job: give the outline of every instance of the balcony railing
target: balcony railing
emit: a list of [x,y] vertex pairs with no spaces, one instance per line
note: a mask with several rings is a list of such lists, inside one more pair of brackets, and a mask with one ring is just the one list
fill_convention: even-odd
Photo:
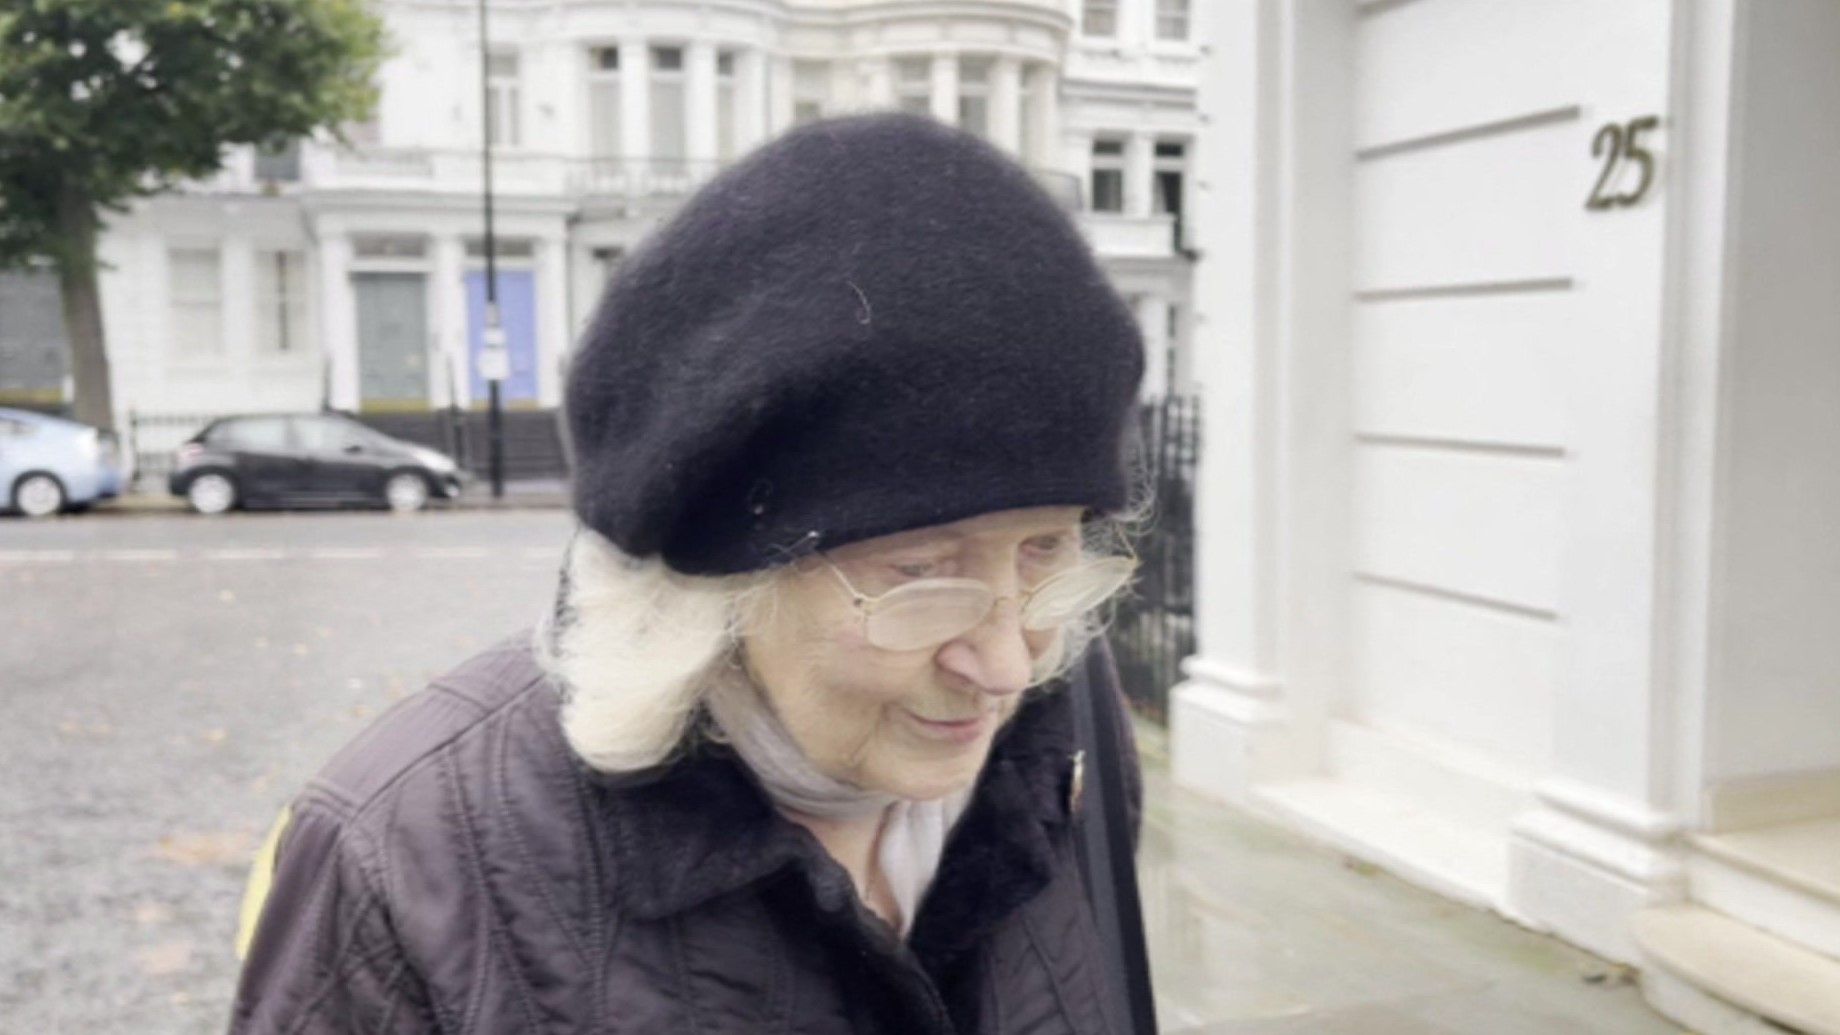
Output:
[[584,196],[639,197],[685,195],[713,177],[725,163],[719,161],[655,158],[598,157],[572,161],[570,181],[573,193]]
[[[723,161],[670,158],[604,156],[587,158],[526,150],[502,150],[492,156],[495,188],[504,192],[607,199],[686,196],[714,177],[727,163]],[[307,146],[290,162],[289,175],[303,189],[414,190],[476,193],[482,186],[481,153],[472,149],[367,146],[361,147]],[[1087,210],[1082,181],[1076,174],[1031,166],[1030,173],[1053,199],[1072,213]],[[205,186],[210,191],[248,190],[261,186],[258,173],[273,175],[267,166],[228,168]]]

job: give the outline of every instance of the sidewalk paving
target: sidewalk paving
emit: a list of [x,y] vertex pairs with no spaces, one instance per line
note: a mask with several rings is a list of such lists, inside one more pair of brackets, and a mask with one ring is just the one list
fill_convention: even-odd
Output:
[[1172,785],[1159,729],[1140,726],[1147,801],[1140,876],[1161,1030],[1170,1035],[1676,1035],[1681,1029],[1649,1010],[1624,970],[1554,939],[1434,895],[1239,811]]

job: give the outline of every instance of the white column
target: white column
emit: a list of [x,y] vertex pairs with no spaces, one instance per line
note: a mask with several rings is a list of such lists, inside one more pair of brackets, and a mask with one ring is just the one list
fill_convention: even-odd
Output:
[[223,354],[227,368],[236,371],[238,380],[250,374],[250,363],[255,347],[255,250],[249,238],[232,232],[221,241],[220,270],[221,323]]
[[1282,494],[1285,465],[1280,398],[1283,359],[1272,279],[1281,263],[1275,221],[1280,154],[1273,128],[1261,126],[1261,37],[1272,15],[1267,4],[1222,4],[1216,8],[1216,49],[1200,69],[1198,104],[1211,130],[1196,140],[1197,188],[1191,213],[1205,247],[1193,273],[1194,373],[1202,389],[1203,418],[1210,444],[1198,461],[1196,514],[1197,653],[1185,666],[1190,678],[1172,691],[1169,718],[1172,775],[1176,782],[1234,802],[1251,803],[1258,785],[1311,763],[1294,746],[1282,645],[1285,610],[1274,569],[1286,549]]
[[589,124],[588,76],[590,55],[588,49],[569,41],[553,43],[543,50],[555,64],[556,72],[544,83],[549,91],[545,100],[554,110],[554,127],[547,133],[553,133],[554,151],[576,157],[590,157],[592,152],[592,134]]
[[792,58],[776,54],[768,59],[769,84],[768,111],[768,135],[776,135],[784,131],[792,125],[794,110],[794,76]]
[[561,365],[568,351],[570,331],[567,310],[567,268],[564,238],[560,236],[540,237],[535,244],[537,388],[539,405],[551,408],[560,404],[562,391]]
[[765,54],[757,49],[749,48],[736,53],[736,80],[736,149],[738,154],[744,153],[761,142],[767,135],[768,116],[767,107],[769,92],[767,79],[768,67]]
[[465,258],[464,242],[460,236],[438,236],[433,243],[433,285],[431,293],[434,305],[433,325],[436,342],[433,358],[438,369],[434,375],[440,391],[432,393],[430,398],[444,404],[456,403],[463,407],[470,404],[468,321],[464,288]]
[[942,53],[933,55],[931,66],[931,112],[934,117],[949,125],[957,125],[959,101],[958,68],[958,56],[954,53]]
[[1126,141],[1124,187],[1125,215],[1138,218],[1146,218],[1152,214],[1152,183],[1154,172],[1154,139],[1150,134],[1139,132],[1130,134]]
[[1140,391],[1141,397],[1148,399],[1162,396],[1167,393],[1169,373],[1167,359],[1168,338],[1167,333],[1168,305],[1167,300],[1155,294],[1143,294],[1136,299],[1135,310],[1143,338],[1145,353],[1145,369]]
[[1012,155],[1022,155],[1021,126],[1021,66],[1018,58],[1005,55],[996,58],[992,65],[989,100],[989,112],[991,139],[999,148]]
[[353,253],[350,238],[343,233],[330,234],[322,232],[318,252],[321,306],[321,321],[325,358],[330,367],[329,402],[335,409],[355,410],[359,401],[359,385],[357,317],[350,279],[350,267]]
[[707,41],[694,41],[687,45],[685,52],[686,154],[698,174],[717,158],[718,147],[717,114],[717,55],[714,43]]
[[1058,147],[1061,133],[1058,99],[1058,75],[1054,66],[1047,63],[1036,63],[1029,67],[1027,77],[1028,102],[1034,105],[1033,139],[1023,142],[1024,152],[1030,164],[1051,168],[1062,168],[1065,160]]
[[622,157],[629,160],[645,158],[653,152],[650,119],[650,52],[648,42],[645,38],[627,38],[619,42],[622,110],[621,115]]
[[866,106],[875,109],[888,109],[894,106],[895,98],[892,60],[884,56],[879,56],[865,59],[863,64],[867,88]]

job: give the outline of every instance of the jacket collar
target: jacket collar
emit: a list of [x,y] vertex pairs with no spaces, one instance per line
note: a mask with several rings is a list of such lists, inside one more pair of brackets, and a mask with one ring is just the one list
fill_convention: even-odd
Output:
[[[847,913],[853,893],[843,869],[831,862],[808,831],[780,815],[746,766],[724,746],[709,744],[642,779],[590,776],[609,815],[616,899],[625,913],[645,921],[673,915],[791,868],[805,875],[821,910]],[[1068,791],[1074,743],[1069,695],[1062,680],[1036,693],[998,735],[969,806],[948,840],[935,881],[923,900],[909,942],[919,952],[953,952],[970,945],[1045,886],[1052,875],[1055,835],[1070,822]]]

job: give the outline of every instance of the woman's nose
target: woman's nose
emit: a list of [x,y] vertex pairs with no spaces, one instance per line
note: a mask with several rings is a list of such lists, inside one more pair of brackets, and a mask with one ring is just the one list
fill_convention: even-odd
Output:
[[990,614],[978,626],[944,646],[937,657],[939,663],[984,693],[1000,697],[1018,693],[1027,688],[1031,679],[1033,658],[1022,628],[1015,597],[997,600]]

